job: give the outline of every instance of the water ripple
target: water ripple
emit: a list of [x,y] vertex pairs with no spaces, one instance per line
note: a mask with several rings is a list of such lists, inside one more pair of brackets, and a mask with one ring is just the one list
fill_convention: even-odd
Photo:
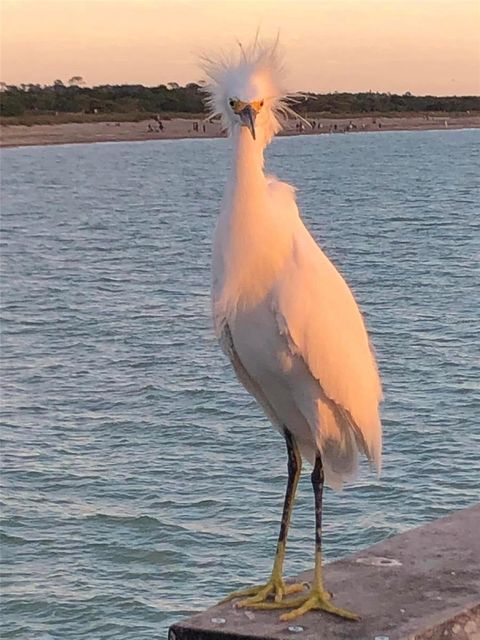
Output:
[[[286,465],[284,446],[246,392],[238,384],[214,342],[208,313],[210,241],[229,157],[227,140],[206,140],[41,147],[2,150],[2,393],[2,522],[0,534],[4,569],[2,584],[3,637],[46,640],[91,639],[145,640],[162,636],[171,622],[213,603],[230,590],[265,577],[270,568],[283,498]],[[298,198],[308,226],[347,278],[362,304],[378,355],[386,393],[384,471],[380,481],[364,470],[357,482],[338,495],[328,491],[325,500],[325,553],[329,561],[478,500],[479,388],[478,263],[479,131],[450,131],[300,137],[275,141],[268,152],[268,169],[298,186]],[[302,478],[286,564],[289,575],[312,565],[313,515],[309,478]]]

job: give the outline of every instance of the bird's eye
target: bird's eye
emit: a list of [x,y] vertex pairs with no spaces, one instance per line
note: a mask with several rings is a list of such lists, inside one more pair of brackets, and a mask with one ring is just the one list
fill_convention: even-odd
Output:
[[264,103],[264,102],[263,98],[260,102],[260,107],[263,107]]
[[233,108],[235,104],[235,101],[232,99],[230,99],[229,102],[230,106]]

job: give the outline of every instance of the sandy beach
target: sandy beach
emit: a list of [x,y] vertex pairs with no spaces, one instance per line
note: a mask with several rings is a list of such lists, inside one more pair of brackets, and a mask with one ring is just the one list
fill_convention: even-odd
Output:
[[[153,120],[138,122],[106,122],[57,124],[25,126],[19,125],[1,125],[0,147],[80,143],[192,138],[214,138],[224,136],[218,122],[206,122],[201,120],[181,119],[162,120],[163,130],[159,129],[159,124]],[[480,128],[480,115],[442,116],[433,116],[417,115],[402,117],[389,117],[315,118],[313,128],[299,127],[295,121],[289,121],[281,135],[286,135],[357,132],[366,131],[416,130],[439,129]]]

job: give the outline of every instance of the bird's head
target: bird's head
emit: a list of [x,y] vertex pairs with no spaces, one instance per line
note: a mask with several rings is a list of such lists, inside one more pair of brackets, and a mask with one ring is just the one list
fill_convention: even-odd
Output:
[[256,139],[255,126],[255,122],[257,117],[266,102],[263,98],[256,100],[242,100],[238,98],[230,98],[228,101],[231,112],[230,116],[233,125],[238,124],[241,126],[246,126],[249,130],[254,140]]
[[231,133],[241,127],[246,127],[254,139],[258,139],[266,145],[281,127],[280,118],[291,109],[281,100],[285,96],[282,67],[277,40],[272,46],[256,42],[248,48],[240,47],[237,55],[223,56],[216,60],[209,58],[203,58],[203,67],[210,81],[206,88],[210,117],[220,116],[224,128]]

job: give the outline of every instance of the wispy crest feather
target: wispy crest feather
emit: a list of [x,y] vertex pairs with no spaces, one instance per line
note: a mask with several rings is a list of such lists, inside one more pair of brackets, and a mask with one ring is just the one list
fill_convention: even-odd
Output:
[[209,80],[204,88],[210,120],[220,116],[223,129],[230,130],[232,122],[229,117],[228,100],[233,97],[244,98],[239,94],[239,88],[255,80],[260,94],[249,99],[263,99],[265,103],[263,118],[263,128],[267,143],[281,129],[285,120],[290,116],[305,120],[292,110],[288,103],[294,96],[289,95],[285,87],[285,73],[282,55],[278,38],[271,42],[260,41],[257,34],[253,42],[247,46],[238,41],[238,51],[228,52],[220,52],[217,57],[201,56],[201,65]]

